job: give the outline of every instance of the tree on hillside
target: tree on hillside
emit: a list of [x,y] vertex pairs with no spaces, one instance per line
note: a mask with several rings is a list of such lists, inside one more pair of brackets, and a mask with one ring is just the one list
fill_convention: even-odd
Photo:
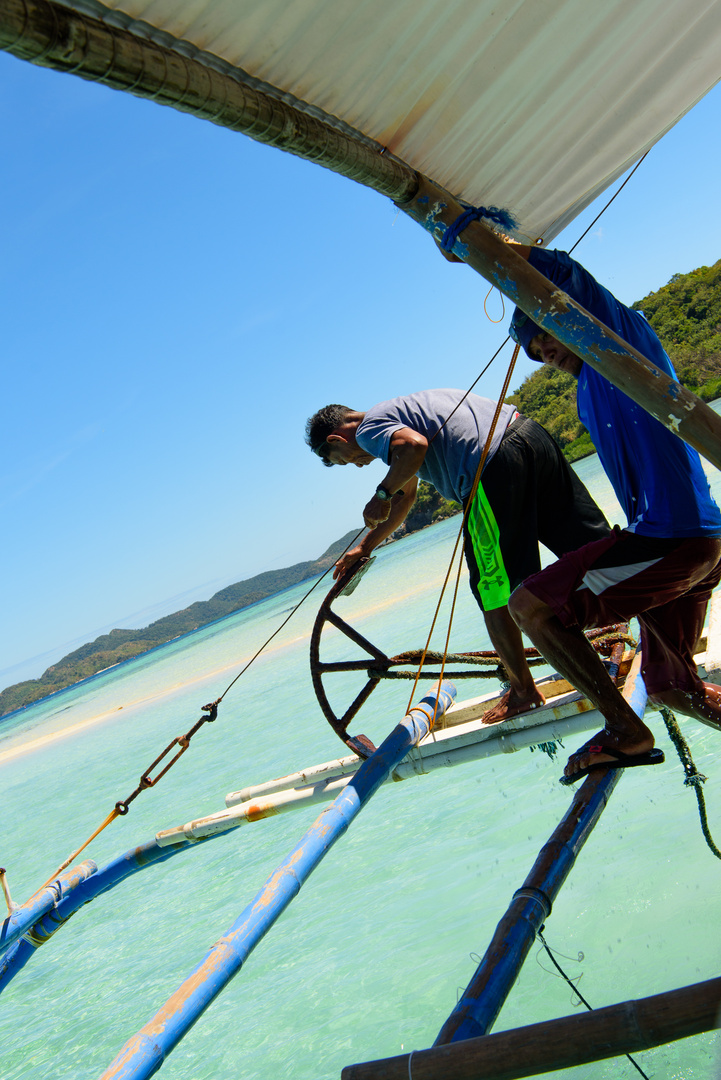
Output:
[[666,286],[633,305],[636,310],[642,311],[658,335],[670,357],[681,383],[706,401],[721,395],[721,259],[711,267],[701,267],[687,274],[675,274]]
[[414,504],[406,519],[392,535],[394,539],[398,539],[407,534],[454,515],[460,512],[461,508],[458,503],[444,499],[436,489],[428,482],[420,480]]

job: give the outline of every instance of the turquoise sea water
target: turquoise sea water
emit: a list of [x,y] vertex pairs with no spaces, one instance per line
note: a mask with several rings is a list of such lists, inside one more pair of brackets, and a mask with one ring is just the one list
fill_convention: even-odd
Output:
[[[331,1080],[347,1064],[430,1046],[471,976],[516,888],[569,804],[571,794],[556,782],[563,764],[527,750],[383,787],[322,864],[235,979],[170,1056],[160,1072],[167,1080]],[[97,1078],[129,1037],[150,1018],[237,917],[320,811],[309,808],[253,824],[180,854],[166,864],[145,870],[85,907],[40,950],[4,993],[0,1002],[0,1078]],[[308,585],[287,592],[56,697],[0,724],[1,857],[15,900],[24,901],[136,786],[141,773],[174,736],[184,734],[298,600]],[[544,936],[596,1008],[718,976],[721,866],[702,841],[694,797],[656,713],[650,721],[668,758],[663,767],[627,771],[556,902]],[[100,864],[162,830],[223,808],[226,793],[345,753],[320,713],[310,684],[308,638],[325,582],[229,694],[215,723],[204,727],[176,767],[95,841],[86,854]],[[384,549],[354,594],[335,605],[340,614],[389,654],[422,645],[460,519],[454,519]],[[574,1012],[571,992],[535,947],[495,1027],[499,1030]],[[719,1037],[711,1033],[637,1055],[647,1074],[659,1080],[709,1080],[718,1076]],[[688,719],[681,723],[706,784],[710,827],[721,840],[721,736]],[[376,691],[351,729],[380,740],[404,713],[410,684],[390,683]],[[450,647],[476,649],[489,646],[464,576]],[[625,1058],[546,1075],[612,1080],[639,1075]],[[595,457],[580,462],[578,470],[612,519],[621,519]],[[346,658],[354,648],[331,630],[323,654],[326,659]],[[349,675],[331,689],[340,711],[360,687]],[[459,684],[459,698],[488,691],[487,683]],[[719,499],[721,484],[715,471],[711,482]]]

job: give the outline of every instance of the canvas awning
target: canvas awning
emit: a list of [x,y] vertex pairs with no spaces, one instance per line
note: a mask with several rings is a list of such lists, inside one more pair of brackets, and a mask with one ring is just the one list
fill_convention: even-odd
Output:
[[244,73],[277,95],[291,95],[305,110],[336,119],[388,150],[466,202],[508,207],[520,222],[522,238],[550,240],[619,175],[627,169],[718,81],[721,74],[721,2],[712,0],[530,0],[119,0],[71,0],[67,5],[225,70]]
[[[718,81],[721,50],[721,0],[561,0],[317,0],[122,0],[122,7],[90,0],[1,0],[0,46],[17,56],[173,106],[321,164],[384,193],[437,238],[462,215],[462,203],[508,208],[518,222],[514,238],[545,244],[648,149]],[[466,225],[454,251],[553,335],[721,468],[721,421],[711,409],[657,369],[565,296],[555,294],[549,283],[490,230],[475,223]]]

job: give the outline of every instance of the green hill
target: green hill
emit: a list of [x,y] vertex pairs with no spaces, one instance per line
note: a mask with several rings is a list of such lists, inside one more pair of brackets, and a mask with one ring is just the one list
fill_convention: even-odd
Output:
[[[335,542],[316,560],[299,563],[287,568],[265,572],[224,588],[205,601],[197,602],[184,609],[162,618],[141,629],[115,629],[78,648],[47,669],[40,678],[14,684],[0,692],[0,718],[106,669],[202,627],[323,572],[333,565],[359,531],[353,530]],[[420,481],[418,499],[403,528],[404,532],[411,532],[458,512],[460,507],[443,499],[430,485]]]
[[[13,685],[0,692],[0,717],[30,704],[105,669],[201,627],[323,572],[335,561],[356,533],[349,533],[315,560],[264,573],[229,586],[209,599],[158,620],[141,629],[115,629],[76,650],[48,668],[40,678]],[[676,274],[667,285],[632,306],[643,311],[672,359],[681,383],[706,401],[721,396],[721,260],[711,267],[702,267],[688,274]],[[594,452],[589,436],[576,417],[574,378],[545,366],[533,372],[507,400],[525,414],[539,421],[557,439],[570,461]],[[430,485],[420,482],[417,502],[397,535],[414,531],[459,511],[460,507],[443,499]]]
[[[637,310],[641,310],[658,335],[676,370],[680,382],[707,402],[721,396],[721,259],[711,267],[702,267],[687,274],[676,274],[667,285],[632,305]],[[590,438],[577,418],[575,406],[575,381],[572,376],[543,366],[529,376],[507,400],[525,414],[541,423],[558,441],[568,459],[573,461],[594,452]]]
[[299,563],[287,568],[269,571],[226,587],[215,594],[207,601],[197,602],[182,610],[160,619],[141,629],[115,629],[78,648],[47,669],[40,678],[15,684],[0,692],[0,717],[39,700],[92,675],[224,617],[240,609],[321,573],[333,564],[357,533],[356,529],[333,544],[316,560]]

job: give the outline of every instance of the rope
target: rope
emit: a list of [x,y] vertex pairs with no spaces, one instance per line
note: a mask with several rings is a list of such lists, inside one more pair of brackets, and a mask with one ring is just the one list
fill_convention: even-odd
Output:
[[[287,617],[261,646],[215,701],[201,708],[211,714],[202,718],[189,733],[174,740],[142,776],[138,788],[124,801],[119,802],[100,826],[58,869],[42,887],[47,885],[117,817],[127,814],[130,802],[143,790],[154,785],[172,766],[187,748],[191,737],[203,723],[215,720],[217,713],[217,707],[238,680],[261,654],[334,567],[330,566],[320,577],[289,613]],[[468,207],[445,231],[441,244],[443,250],[450,251],[459,235],[472,221],[484,218],[494,221],[507,231],[512,231],[518,226],[508,211],[497,207]],[[475,495],[492,436],[515,364],[519,349],[516,344],[477,473],[472,491],[443,585],[423,656],[425,658],[458,547],[470,506]],[[488,370],[509,340],[507,336],[432,438],[439,434]],[[152,782],[148,775],[153,766],[165,756],[173,745],[180,745],[181,749],[161,773]],[[631,178],[647,155],[645,154],[603,209],[571,249],[572,252]],[[460,558],[439,683],[443,677],[448,644],[459,583],[462,564]],[[421,660],[408,705],[410,709],[423,664]],[[364,530],[364,526],[342,552],[341,557],[356,543]],[[711,849],[721,857],[714,844]],[[704,820],[705,809],[702,813],[702,825]]]
[[[544,926],[542,926],[537,935],[550,960],[561,976],[568,984],[576,995],[589,1011],[595,1011],[578,989],[575,984],[563,970],[557,962],[550,949],[543,935]],[[643,1077],[647,1080],[649,1080],[648,1076],[641,1068],[631,1055],[627,1054],[625,1056]],[[579,954],[579,960],[583,958],[583,954]]]
[[464,231],[471,222],[484,218],[493,221],[509,232],[517,229],[517,224],[509,211],[496,207],[480,207],[467,206],[455,220],[446,229],[440,243],[441,248],[447,252],[451,251],[460,233]]
[[[155,785],[169,770],[188,748],[191,739],[203,724],[214,721],[217,716],[217,708],[231,688],[265,649],[333,568],[335,564],[331,564],[291,610],[286,619],[282,622],[233,679],[222,694],[213,702],[201,707],[205,713],[185,735],[175,738],[141,776],[138,786],[127,799],[117,802],[111,812],[102,823],[81,846],[72,853],[40,888],[44,888],[49,884],[109,825],[119,816],[125,816],[128,812],[130,803],[143,791]],[[150,772],[176,746],[181,747],[172,759],[157,776],[151,779]],[[346,553],[357,541],[364,529],[361,529],[346,547],[342,554]]]
[[606,211],[611,204],[621,192],[648,155],[650,149],[641,157],[635,166],[614,194],[574,244],[569,250],[570,255],[584,238],[599,219]]
[[[519,348],[516,344],[486,445],[466,509],[461,527],[451,558],[448,572],[444,580],[429,632],[426,646],[414,682],[408,705],[409,709],[420,677],[420,672],[428,649],[453,564],[472,500],[475,495],[483,466],[502,402],[505,397],[518,354]],[[495,221],[509,231],[516,229],[516,224],[507,211],[494,207],[468,207],[445,231],[439,246],[449,253],[460,233],[473,221],[485,217]],[[569,253],[575,249],[623,189],[648,155],[649,150],[640,159],[621,185],[584,232],[570,249]],[[507,336],[433,437],[440,433],[498,356],[509,340]],[[461,571],[460,560],[447,636],[448,641]],[[445,664],[444,660],[438,681],[442,680]]]
[[[513,353],[489,430],[485,445],[483,449],[470,494],[466,504],[461,524],[438,600],[409,700],[407,712],[411,706],[439,614],[441,605],[463,534],[463,529],[468,517],[480,480],[481,475],[489,452],[493,436],[519,352],[520,346],[516,344]],[[455,584],[445,643],[443,660],[439,677],[439,683],[443,678],[450,636],[460,581],[463,559],[459,558]],[[434,723],[436,714],[434,710]]]
[[505,299],[503,293],[499,291],[502,303],[502,313],[500,319],[493,319],[490,315],[487,308],[487,302],[494,288],[492,285],[484,299],[484,311],[489,321],[495,324],[497,324],[503,321],[505,317]]
[[693,787],[698,805],[700,821],[703,835],[710,850],[717,858],[721,859],[721,852],[714,842],[709,829],[704,796],[702,786],[708,778],[698,771],[692,758],[690,750],[681,732],[673,712],[665,706],[661,706],[659,710],[664,720],[668,734],[678,753],[685,775],[684,785]]
[[69,856],[37,891],[49,885],[83,850],[121,813],[116,806],[104,821],[85,842],[85,843]]
[[[175,763],[188,747],[191,738],[203,723],[215,720],[218,706],[230,690],[296,613],[301,606],[334,568],[333,563],[318,579],[291,610],[288,615],[232,680],[223,692],[214,702],[202,707],[209,715],[202,717],[186,735],[176,738],[142,775],[138,786],[126,800],[118,802],[113,810],[104,821],[78,849],[70,855],[41,888],[43,888],[50,882],[64,869],[117,817],[127,814],[130,803],[144,790],[155,785]],[[509,339],[507,337],[432,438],[439,434],[494,361]],[[150,771],[175,745],[179,745],[181,749],[159,775],[152,780],[149,776]],[[354,545],[365,530],[365,525],[347,545],[340,557]],[[413,689],[407,712],[410,708],[424,660],[422,660],[415,678]],[[505,393],[509,379],[507,378],[501,401]],[[443,678],[444,659],[439,681]],[[432,722],[434,724],[437,708],[437,703]],[[491,434],[495,425],[496,417],[494,417]],[[500,401],[496,413],[500,411]]]
[[[320,577],[295,606],[291,610],[287,617],[232,680],[218,700],[220,702],[239,679],[276,636],[285,626],[317,587],[336,565],[332,564]],[[365,525],[359,531],[342,552],[340,558],[354,545],[365,530]]]

